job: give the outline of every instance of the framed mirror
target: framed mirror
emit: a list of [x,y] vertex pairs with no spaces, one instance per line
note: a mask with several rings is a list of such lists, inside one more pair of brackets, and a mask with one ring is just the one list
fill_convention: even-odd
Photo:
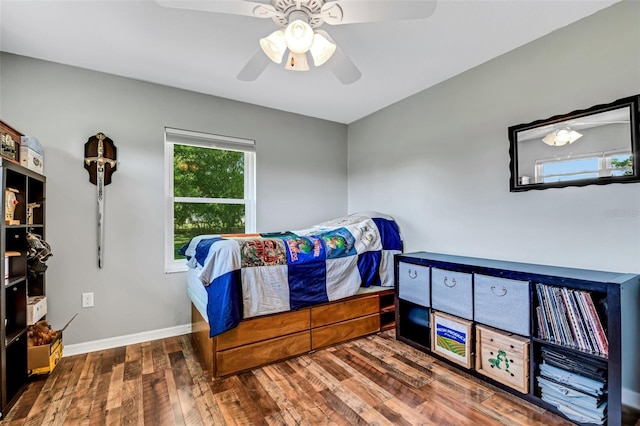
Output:
[[640,182],[640,176],[640,94],[612,102],[534,122],[509,127],[510,151],[510,191],[515,192],[540,189],[599,184]]

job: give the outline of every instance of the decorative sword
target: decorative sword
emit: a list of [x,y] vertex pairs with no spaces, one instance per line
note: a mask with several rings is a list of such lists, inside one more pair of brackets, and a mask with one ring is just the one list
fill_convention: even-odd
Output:
[[[98,246],[98,267],[102,269],[103,261],[104,233],[104,204],[105,194],[104,187],[111,182],[111,174],[116,168],[116,149],[112,141],[99,131],[95,136],[91,137],[85,145],[85,168],[90,172],[90,181],[96,185],[97,191],[97,204],[98,210],[97,214],[98,224],[97,232]],[[95,152],[94,157],[87,154]],[[91,166],[94,162],[95,167]]]

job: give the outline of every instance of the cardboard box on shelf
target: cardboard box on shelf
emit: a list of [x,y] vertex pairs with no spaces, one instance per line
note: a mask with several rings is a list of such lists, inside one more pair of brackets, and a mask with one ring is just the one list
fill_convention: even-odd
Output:
[[27,146],[20,146],[20,164],[25,167],[38,173],[43,174],[43,155],[37,152],[31,148]]
[[56,367],[63,354],[63,349],[62,330],[60,330],[57,335],[57,336],[51,343],[37,346],[28,346],[27,351],[28,365],[27,367],[30,375],[39,374],[48,374]]
[[[27,335],[28,339],[27,348],[27,366],[29,375],[43,374],[47,374],[53,371],[63,355],[63,332],[77,315],[77,314],[60,330],[55,331],[51,330],[47,321],[42,321],[30,326]],[[42,344],[43,339],[46,343]]]
[[35,296],[28,298],[27,307],[27,325],[33,325],[47,314],[47,301],[46,296]]

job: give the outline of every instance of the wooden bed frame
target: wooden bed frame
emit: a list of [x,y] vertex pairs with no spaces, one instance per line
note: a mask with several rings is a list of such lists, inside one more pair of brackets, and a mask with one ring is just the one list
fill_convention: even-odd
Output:
[[204,369],[214,378],[218,378],[313,351],[317,349],[395,327],[395,297],[393,288],[379,287],[351,297],[298,310],[257,317],[241,321],[238,327],[212,338],[209,337],[209,325],[192,302],[192,341]]

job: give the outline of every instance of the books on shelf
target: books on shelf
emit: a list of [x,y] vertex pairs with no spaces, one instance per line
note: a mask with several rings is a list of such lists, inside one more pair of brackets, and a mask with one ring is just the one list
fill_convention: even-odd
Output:
[[536,308],[536,312],[539,338],[551,342],[601,356],[608,356],[609,348],[605,329],[596,309],[591,292],[537,283],[536,292],[539,304]]

